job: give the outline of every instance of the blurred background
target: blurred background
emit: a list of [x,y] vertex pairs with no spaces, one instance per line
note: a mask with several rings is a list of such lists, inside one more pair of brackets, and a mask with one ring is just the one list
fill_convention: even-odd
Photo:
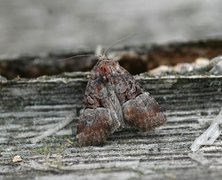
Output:
[[154,1],[142,0],[61,0],[0,0],[0,54],[28,53],[33,54],[37,54],[43,52],[49,52],[59,50],[72,50],[80,48],[88,48],[92,49],[101,44],[106,47],[118,40],[130,34],[135,34],[137,35],[120,43],[119,45],[133,45],[155,43],[163,43],[175,41],[186,41],[218,36],[222,35],[222,25],[221,21],[222,13],[222,0],[158,0]]

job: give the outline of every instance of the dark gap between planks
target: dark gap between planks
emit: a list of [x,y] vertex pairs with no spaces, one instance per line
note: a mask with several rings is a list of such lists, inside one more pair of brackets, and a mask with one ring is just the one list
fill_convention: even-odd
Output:
[[[185,62],[189,63],[193,62],[198,58],[206,58],[210,59],[214,57],[222,54],[222,40],[209,39],[207,40],[202,40],[193,42],[189,42],[173,43],[162,45],[144,45],[135,47],[131,46],[120,49],[114,49],[110,52],[115,53],[122,52],[120,56],[119,64],[129,71],[133,75],[141,73],[146,72],[161,65],[171,65],[173,66],[179,63]],[[83,71],[89,71],[94,65],[97,61],[96,57],[93,55],[93,51],[87,50],[89,51],[63,52],[59,52],[46,54],[41,56],[29,55],[20,55],[12,57],[8,56],[0,56],[0,75],[1,75],[9,79],[12,79],[17,77],[32,78],[38,77],[44,75],[54,75],[59,74],[64,72]],[[87,57],[82,57],[77,55],[90,55]],[[65,59],[73,56],[78,56],[70,59]]]

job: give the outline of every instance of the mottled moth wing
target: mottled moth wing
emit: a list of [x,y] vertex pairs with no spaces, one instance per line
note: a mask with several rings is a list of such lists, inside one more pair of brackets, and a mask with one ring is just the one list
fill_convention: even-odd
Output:
[[112,131],[112,126],[115,126],[113,122],[112,115],[113,112],[105,108],[97,107],[99,108],[93,109],[87,108],[83,110],[81,115],[80,118],[80,122],[78,126],[77,127],[77,140],[79,144],[79,145],[83,146],[92,145],[98,145],[104,143],[107,138]]
[[85,108],[81,111],[80,116],[80,121],[77,127],[77,140],[79,144],[83,146],[92,145],[96,145],[103,144],[109,135],[119,128],[121,124],[121,120],[123,122],[122,108],[113,90],[113,88],[109,81],[107,81],[101,72],[100,60],[95,66],[91,72],[90,77],[86,89],[84,97],[84,102]]
[[151,130],[165,123],[166,122],[166,118],[162,111],[161,112],[161,108],[154,98],[150,97],[149,93],[145,92],[135,98],[129,100],[123,104],[123,108],[124,120],[130,125],[139,129],[143,131],[146,131]]
[[115,87],[115,91],[120,102],[122,107],[124,121],[128,124],[143,131],[146,131],[154,129],[154,128],[163,124],[166,122],[166,118],[161,109],[161,108],[155,99],[150,96],[148,92],[144,92],[142,88],[139,85],[131,74],[123,68],[116,62],[115,61],[115,66],[112,71],[116,71],[112,78],[112,82],[114,87]]

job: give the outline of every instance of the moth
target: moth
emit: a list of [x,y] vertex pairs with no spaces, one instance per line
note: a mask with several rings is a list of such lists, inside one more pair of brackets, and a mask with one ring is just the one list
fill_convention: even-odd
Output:
[[80,113],[79,123],[77,126],[77,134],[76,139],[80,146],[99,145],[104,144],[108,137],[117,130],[126,126],[126,124],[143,131],[148,131],[153,129],[158,126],[162,125],[166,122],[166,118],[155,98],[151,97],[149,93],[144,91],[129,72],[119,65],[119,63],[115,60],[109,59],[104,56],[100,56],[96,64],[90,72],[89,80],[85,91],[84,100],[84,107]]

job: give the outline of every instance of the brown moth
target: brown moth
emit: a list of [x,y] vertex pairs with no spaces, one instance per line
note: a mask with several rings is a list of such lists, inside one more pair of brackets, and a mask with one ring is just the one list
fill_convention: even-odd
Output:
[[97,63],[93,68],[90,74],[90,77],[86,89],[84,97],[84,109],[81,111],[79,123],[77,127],[77,140],[80,146],[98,145],[103,144],[110,135],[120,128],[123,128],[126,124],[143,131],[151,130],[158,126],[162,125],[166,122],[166,118],[156,100],[150,96],[148,92],[144,92],[143,90],[128,71],[121,67],[117,61],[100,56]]

